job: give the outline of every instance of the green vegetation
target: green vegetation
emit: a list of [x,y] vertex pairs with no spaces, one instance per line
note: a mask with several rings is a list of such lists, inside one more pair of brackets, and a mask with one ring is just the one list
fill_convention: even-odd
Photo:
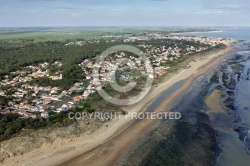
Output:
[[62,88],[68,87],[80,79],[84,79],[85,77],[81,69],[77,64],[81,63],[84,59],[89,58],[94,58],[98,54],[114,44],[104,42],[106,41],[101,41],[98,44],[94,43],[89,43],[82,46],[73,45],[65,46],[66,42],[61,42],[55,41],[53,42],[44,42],[34,43],[26,46],[20,47],[13,46],[7,49],[0,49],[0,59],[1,57],[0,66],[0,76],[2,75],[8,74],[12,71],[18,70],[20,68],[28,65],[37,64],[41,62],[47,62],[52,63],[57,60],[61,60],[63,64],[62,68],[63,80],[60,81],[60,83],[55,81],[50,81],[46,79],[41,79],[35,80],[33,81],[42,85],[46,85],[51,84],[58,85],[60,84]]
[[74,119],[72,120],[68,118],[68,114],[67,112],[63,112],[59,114],[54,114],[47,119],[40,118],[34,119],[22,119],[18,118],[18,116],[14,114],[0,115],[0,141],[2,141],[9,138],[18,133],[24,128],[27,129],[39,129],[47,127],[64,127],[74,123],[75,122],[77,122]]
[[214,88],[218,90],[223,90],[223,86],[222,85],[218,85]]
[[14,41],[18,42],[23,41],[37,42],[54,41],[55,41],[78,40],[83,38],[87,40],[99,39],[104,35],[119,33],[122,30],[118,29],[104,29],[94,30],[90,28],[85,29],[77,28],[61,28],[55,29],[47,28],[37,29],[35,28],[33,29],[9,30],[1,31],[0,32],[0,40]]
[[217,70],[210,79],[210,82],[213,83],[219,83],[219,74]]

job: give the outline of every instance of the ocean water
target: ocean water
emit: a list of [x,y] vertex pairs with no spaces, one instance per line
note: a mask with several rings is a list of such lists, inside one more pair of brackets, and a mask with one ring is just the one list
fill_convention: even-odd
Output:
[[[235,89],[229,90],[236,95],[229,98],[234,100],[230,104],[233,110],[227,109],[229,115],[226,116],[220,115],[218,119],[220,118],[220,123],[229,124],[223,129],[227,130],[220,133],[220,146],[222,151],[220,154],[216,165],[221,166],[236,166],[234,165],[249,166],[250,164],[250,101],[249,103],[250,95],[250,28],[228,28],[226,29],[222,29],[222,32],[196,33],[188,33],[184,35],[188,35],[214,37],[229,38],[237,40],[236,46],[241,50],[232,55],[229,59],[233,59],[226,62],[229,67],[227,69],[224,73],[228,74],[231,79],[235,79],[236,84]],[[232,73],[234,66],[243,67],[242,71],[237,71],[236,73]],[[235,58],[240,56],[243,58],[240,60],[233,60]],[[231,120],[232,122],[226,123],[227,120]]]
[[208,32],[202,33],[204,32],[194,33],[184,33],[181,35],[198,36],[215,37],[225,38],[229,38],[237,40],[243,40],[250,41],[250,28],[224,28],[220,29],[222,31],[220,32]]
[[222,64],[220,69],[221,75],[221,86],[225,87],[222,89],[221,101],[226,107],[224,114],[214,115],[218,120],[212,123],[218,124],[222,124],[223,128],[217,127],[220,137],[220,144],[222,151],[218,159],[217,166],[235,166],[233,165],[249,166],[250,164],[250,112],[250,104],[249,100],[250,94],[250,49],[245,46],[250,46],[250,43],[244,45],[243,51],[239,51],[232,55]]

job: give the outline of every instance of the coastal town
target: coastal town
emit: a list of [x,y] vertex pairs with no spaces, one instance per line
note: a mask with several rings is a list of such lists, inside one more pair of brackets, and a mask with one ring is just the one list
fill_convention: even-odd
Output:
[[250,0],[136,0],[72,0],[0,0],[0,115],[0,166],[146,166],[250,166],[250,90],[250,24],[249,20],[250,12]]
[[[168,47],[161,45],[140,44],[136,46],[144,51],[150,62],[143,62],[141,58],[129,55],[124,52],[118,52],[110,56],[103,61],[101,65],[101,69],[98,75],[99,79],[94,77],[93,68],[96,66],[94,58],[88,58],[78,65],[81,69],[86,78],[75,83],[68,89],[63,89],[57,86],[40,86],[33,82],[34,79],[45,78],[55,81],[59,81],[63,79],[61,69],[63,66],[62,62],[58,61],[51,63],[47,62],[25,66],[22,68],[5,75],[3,80],[0,80],[0,96],[11,98],[12,100],[0,105],[0,114],[16,114],[20,116],[20,118],[38,118],[36,117],[48,118],[51,112],[60,113],[71,109],[76,106],[79,101],[85,100],[92,94],[106,86],[108,82],[112,81],[113,77],[126,80],[133,79],[137,79],[145,76],[149,73],[155,77],[160,77],[166,74],[171,67],[168,63],[176,61],[184,56],[192,55],[207,50],[225,42],[229,39],[200,37],[182,36],[171,36],[158,33],[149,33],[141,35],[127,35],[123,36],[123,42],[128,43],[139,41],[149,41],[154,40],[155,42],[166,40],[173,43],[173,47]],[[66,46],[74,44],[81,46],[87,42],[81,42],[71,42],[65,45]],[[130,59],[127,63],[119,66],[121,59],[126,58]],[[145,67],[146,63],[151,64],[153,68],[148,72]],[[129,72],[129,74],[123,74],[128,69],[139,72]],[[189,45],[184,43],[189,42],[197,43],[197,45]],[[103,36],[103,38],[113,37],[117,36]]]

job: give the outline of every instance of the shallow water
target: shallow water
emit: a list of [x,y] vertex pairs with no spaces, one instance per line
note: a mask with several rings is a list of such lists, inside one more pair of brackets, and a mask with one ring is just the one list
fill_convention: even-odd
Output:
[[[226,79],[221,78],[221,84],[224,88],[222,90],[223,97],[221,97],[222,102],[224,102],[227,108],[224,114],[213,115],[215,125],[216,124],[221,123],[215,127],[218,130],[220,138],[220,142],[219,144],[222,151],[218,158],[217,165],[220,166],[236,166],[234,165],[249,166],[250,164],[250,136],[249,132],[250,126],[250,104],[249,100],[250,96],[250,82],[249,78],[250,66],[250,51],[246,50],[246,48],[241,48],[245,51],[239,51],[226,60],[223,66],[227,66],[226,70],[220,70],[223,74]],[[240,42],[239,45],[243,45]],[[230,94],[236,94],[231,96]]]
[[[236,85],[235,89],[230,90],[231,94],[236,94],[230,97],[234,99],[234,101],[231,105],[232,111],[229,107],[224,114],[213,115],[213,122],[214,126],[219,132],[219,136],[220,146],[222,151],[218,159],[217,165],[220,166],[236,166],[234,165],[249,166],[250,164],[250,101],[249,103],[250,95],[250,32],[250,28],[239,29],[229,28],[224,28],[223,32],[209,33],[190,33],[186,35],[194,35],[212,37],[233,38],[231,39],[242,40],[235,45],[242,50],[231,56],[232,59],[228,60],[222,65],[237,62],[237,64],[245,65],[243,72],[238,72],[236,75],[232,74],[235,69],[231,68],[230,65],[223,66],[224,70],[221,71],[236,79]],[[238,60],[238,63],[233,57],[239,56],[237,55],[242,55],[245,61]],[[222,96],[222,103],[227,97],[224,91],[224,99]],[[228,88],[233,88],[233,86],[229,84]]]
[[183,80],[177,83],[167,90],[165,91],[150,104],[147,108],[146,112],[151,112],[155,110],[162,102],[163,101],[167,98],[169,97],[176,91],[183,86],[183,85],[186,81],[187,80]]
[[246,155],[245,151],[243,150],[245,147],[243,142],[239,140],[239,137],[237,133],[233,132],[229,133],[223,133],[222,136],[222,140],[223,140],[221,144],[223,151],[220,156],[219,156],[217,165],[220,166],[249,166],[250,162],[250,156]]
[[[147,107],[145,112],[154,112],[154,111],[163,101],[169,97],[180,88],[181,88],[186,81],[187,80],[183,80],[179,82],[178,82],[167,90],[165,91],[158,97]],[[135,120],[135,123],[137,123],[143,120],[144,119],[139,118]]]

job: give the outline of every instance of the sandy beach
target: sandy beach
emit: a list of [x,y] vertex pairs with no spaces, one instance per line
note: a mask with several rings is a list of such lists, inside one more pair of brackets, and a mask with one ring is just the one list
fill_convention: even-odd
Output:
[[[33,165],[37,166],[50,165],[107,165],[107,166],[114,165],[119,158],[126,150],[130,149],[131,145],[141,136],[148,131],[149,128],[154,125],[158,121],[150,119],[145,119],[136,124],[133,120],[125,116],[121,119],[112,120],[91,135],[84,135],[71,141],[57,140],[51,145],[44,145],[40,148],[34,151],[21,156],[12,157],[4,161],[3,165]],[[210,69],[220,63],[226,56],[235,51],[232,41],[225,43],[227,48],[218,52],[208,56],[205,58],[195,62],[190,63],[191,67],[188,69],[183,69],[165,82],[159,84],[151,89],[151,92],[140,102],[134,105],[124,108],[125,111],[132,112],[136,112],[145,111],[148,105],[163,92],[182,80],[186,80],[183,86],[172,94],[172,95],[159,105],[155,112],[160,112],[171,106],[171,104],[179,98],[190,86],[193,83],[194,79],[205,73]]]

